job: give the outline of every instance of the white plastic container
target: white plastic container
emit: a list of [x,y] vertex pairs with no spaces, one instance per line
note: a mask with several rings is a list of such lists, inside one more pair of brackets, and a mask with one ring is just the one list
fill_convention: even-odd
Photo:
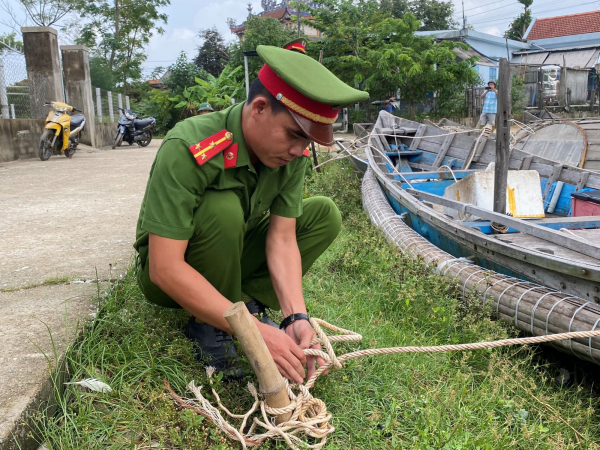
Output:
[[[520,171],[508,171],[507,193],[506,208],[508,213],[516,218],[545,218],[539,173],[532,170],[522,170]],[[444,198],[458,201],[493,211],[494,183],[494,170],[485,170],[487,171],[476,172],[446,188],[444,194]],[[458,220],[465,221],[479,220],[479,217],[473,217],[468,214],[464,214],[450,208],[444,207],[444,213]]]

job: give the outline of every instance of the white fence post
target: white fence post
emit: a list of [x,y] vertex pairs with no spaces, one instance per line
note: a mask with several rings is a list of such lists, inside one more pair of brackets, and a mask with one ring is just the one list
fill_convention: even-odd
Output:
[[129,96],[127,96],[125,97],[126,105],[126,109],[128,110],[132,109],[130,107],[130,103]]
[[103,121],[102,112],[102,107],[101,90],[100,88],[96,88],[96,93],[97,103],[96,107],[97,111],[98,122],[102,122]]
[[7,95],[5,75],[4,72],[4,63],[0,58],[0,117],[5,119],[9,119],[9,108]]
[[10,104],[10,108],[12,117],[12,119],[16,119],[15,108],[14,109],[14,104]]
[[114,115],[112,97],[112,92],[110,91],[107,92],[107,97],[109,109],[109,115],[111,124],[112,123],[114,123]]
[[123,102],[122,95],[120,92],[118,95],[118,107],[122,109],[123,107]]

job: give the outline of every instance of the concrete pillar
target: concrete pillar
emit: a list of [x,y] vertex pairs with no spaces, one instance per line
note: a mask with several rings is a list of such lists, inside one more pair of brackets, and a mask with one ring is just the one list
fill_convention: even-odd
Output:
[[129,96],[127,96],[125,97],[126,105],[126,109],[128,110],[132,109],[130,107],[130,101]]
[[32,118],[45,118],[48,111],[43,105],[45,101],[64,101],[62,79],[59,50],[56,30],[50,27],[21,27],[28,78]]
[[96,109],[98,121],[100,123],[102,123],[103,119],[102,101],[101,94],[101,89],[99,88],[95,88],[96,90]]
[[68,45],[59,47],[62,53],[64,82],[65,86],[66,103],[78,109],[82,110],[86,118],[86,125],[81,138],[81,142],[96,147],[96,135],[93,106],[93,93],[91,83],[89,60],[89,48],[79,45]]
[[4,66],[3,62],[0,58],[0,117],[4,119],[9,119],[9,108],[7,94]]
[[109,111],[110,122],[112,123],[116,122],[114,120],[114,114],[112,97],[112,93],[113,92],[109,91],[107,93],[107,99],[108,103]]

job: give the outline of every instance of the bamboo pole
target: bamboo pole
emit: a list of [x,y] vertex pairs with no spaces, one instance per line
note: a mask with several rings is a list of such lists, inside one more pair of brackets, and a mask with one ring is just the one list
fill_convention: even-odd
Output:
[[[265,396],[268,406],[275,408],[282,408],[290,405],[290,401],[283,378],[279,372],[275,363],[251,315],[243,302],[237,302],[224,313],[224,317],[231,327],[241,346],[250,362],[259,382],[260,393]],[[291,412],[276,416],[276,423],[286,422],[291,416]]]

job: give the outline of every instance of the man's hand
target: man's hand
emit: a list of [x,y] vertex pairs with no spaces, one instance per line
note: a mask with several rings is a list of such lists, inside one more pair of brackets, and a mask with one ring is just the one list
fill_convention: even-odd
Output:
[[[301,349],[292,338],[282,331],[266,324],[260,324],[259,330],[281,374],[288,379],[302,385],[305,374],[304,367],[306,364],[306,357]],[[309,376],[311,374],[309,365]]]
[[[316,337],[316,334],[308,321],[304,320],[298,320],[290,324],[286,329],[286,333],[302,350],[310,348],[318,350],[321,350],[321,346],[317,344],[310,346],[310,342]],[[306,356],[306,363],[308,370],[308,378],[310,378],[315,371],[315,359],[320,366],[325,363],[323,359],[312,356]],[[324,374],[328,374],[327,370]]]

